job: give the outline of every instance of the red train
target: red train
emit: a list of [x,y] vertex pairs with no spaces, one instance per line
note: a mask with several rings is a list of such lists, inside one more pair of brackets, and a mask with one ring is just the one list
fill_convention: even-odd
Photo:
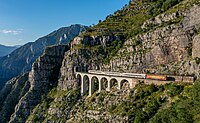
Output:
[[126,73],[112,72],[106,72],[95,70],[89,70],[88,72],[90,73],[104,75],[111,75],[115,76],[130,77],[136,78],[147,79],[151,79],[165,81],[167,80],[167,76],[163,75],[155,75],[145,74],[131,73]]
[[166,81],[167,80],[167,76],[161,75],[148,75],[147,73],[146,78],[147,79],[152,79]]

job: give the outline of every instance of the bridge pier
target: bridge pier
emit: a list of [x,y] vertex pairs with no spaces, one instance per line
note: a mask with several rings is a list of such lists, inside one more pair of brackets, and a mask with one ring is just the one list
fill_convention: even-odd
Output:
[[[86,80],[84,80],[84,76],[81,76],[81,95],[84,96],[87,92],[87,91],[91,89],[87,87],[90,85],[91,79],[92,78],[88,77],[89,81],[88,79],[89,82],[86,83]],[[88,83],[90,84],[87,84]]]
[[108,86],[106,89],[106,91],[110,91],[111,87],[111,79],[109,78],[107,79],[108,83],[107,82]]
[[91,96],[93,94],[94,90],[94,83],[95,82],[89,81],[89,96]]
[[102,84],[101,79],[97,78],[99,79],[99,88],[98,92],[100,93],[103,88],[102,89],[103,85],[103,82]]
[[118,80],[118,85],[117,89],[121,90],[121,81],[123,80]]
[[80,84],[81,82],[81,96],[83,96],[86,92],[86,85],[85,85],[83,80],[83,76],[81,76],[80,82],[81,80]]

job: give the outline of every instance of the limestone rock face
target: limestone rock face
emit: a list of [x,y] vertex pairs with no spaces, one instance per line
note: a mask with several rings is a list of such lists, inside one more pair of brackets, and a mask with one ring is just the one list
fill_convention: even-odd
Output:
[[[126,116],[122,116],[118,114],[113,113],[112,115],[108,110],[108,109],[114,105],[118,105],[126,100],[128,100],[127,98],[130,93],[131,92],[120,92],[113,89],[110,93],[109,91],[109,95],[105,96],[102,100],[104,101],[99,101],[97,98],[90,102],[89,106],[92,107],[93,107],[93,109],[86,108],[88,105],[85,103],[87,99],[79,100],[76,105],[75,105],[71,111],[71,113],[72,115],[68,117],[68,121],[71,122],[78,122],[91,121],[95,120],[98,121],[116,123],[123,123],[128,122],[129,118]],[[100,103],[105,106],[103,107],[99,106],[98,103]],[[95,110],[94,106],[95,107],[97,108]],[[73,115],[73,113],[75,114],[77,115]]]
[[200,58],[200,35],[199,35],[195,37],[193,41],[192,53],[192,57],[195,58],[197,57]]
[[62,62],[62,66],[60,70],[60,76],[58,84],[58,89],[60,90],[64,90],[75,89],[79,87],[80,87],[80,83],[77,83],[77,80],[75,78],[75,72],[82,71],[82,72],[86,72],[90,69],[98,69],[100,65],[95,63],[95,62],[90,61],[91,57],[91,52],[89,50],[83,49],[79,49],[81,50],[71,50],[66,52],[64,58]]
[[158,66],[148,69],[146,69],[148,72],[153,73],[163,74],[167,75],[165,74],[174,75],[195,75],[196,77],[200,77],[200,64],[198,63],[194,60],[183,60],[185,61],[174,62],[169,64],[165,64]]
[[81,43],[81,44],[93,46],[94,45],[101,45],[105,46],[106,44],[111,42],[115,40],[120,41],[120,37],[118,36],[81,36],[83,37],[78,37],[74,38],[74,39],[71,44],[72,46],[73,48],[73,46]]
[[[110,66],[104,66],[104,69],[115,71],[119,71],[121,70],[129,72],[135,72],[142,73],[147,72],[146,70],[160,65],[164,65],[169,64],[175,62],[180,62],[185,60],[189,58],[191,54],[190,51],[193,45],[193,58],[199,56],[199,52],[197,52],[199,49],[199,37],[196,33],[200,26],[199,16],[200,10],[199,6],[195,5],[189,9],[185,11],[179,11],[171,14],[171,15],[167,14],[163,14],[158,16],[153,19],[146,21],[142,27],[147,28],[149,24],[153,24],[158,25],[151,31],[139,35],[132,39],[127,40],[124,44],[123,48],[121,48],[116,56],[112,58],[110,62]],[[172,24],[167,26],[161,27],[162,23],[168,22],[178,18],[181,17],[183,20],[178,23]],[[182,73],[186,74],[186,70],[185,73],[182,70],[181,74]]]
[[39,103],[43,95],[47,94],[49,91],[51,89],[57,85],[57,81],[59,76],[59,72],[63,58],[65,51],[68,50],[68,46],[62,45],[58,45],[60,46],[48,47],[46,50],[44,54],[40,57],[39,57],[38,61],[34,63],[32,67],[32,71],[29,74],[29,80],[31,85],[29,90],[21,99],[17,105],[15,109],[15,111],[11,118],[10,123],[22,122],[23,123],[28,117],[33,108]]
[[8,122],[9,119],[12,113],[14,113],[14,109],[17,104],[21,98],[22,97],[24,96],[30,87],[30,84],[28,80],[28,73],[25,74],[21,76],[16,77],[7,82],[6,86],[4,88],[0,93],[1,96],[0,101],[0,121],[1,123]]
[[143,23],[145,24],[142,25],[142,29],[146,29],[150,26],[154,25],[155,26],[160,26],[164,23],[169,22],[175,20],[180,17],[185,15],[186,13],[185,12],[177,11],[178,12],[171,13],[165,14],[167,13],[161,14],[159,15],[154,18],[151,19]]

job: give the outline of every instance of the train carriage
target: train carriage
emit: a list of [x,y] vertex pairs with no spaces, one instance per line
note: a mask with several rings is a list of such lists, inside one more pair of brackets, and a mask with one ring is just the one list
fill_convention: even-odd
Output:
[[141,78],[145,79],[146,78],[146,74],[142,74],[132,73],[121,73],[121,76],[128,77]]
[[166,81],[167,80],[167,76],[161,75],[148,75],[147,73],[146,78],[146,79],[150,79],[159,80]]

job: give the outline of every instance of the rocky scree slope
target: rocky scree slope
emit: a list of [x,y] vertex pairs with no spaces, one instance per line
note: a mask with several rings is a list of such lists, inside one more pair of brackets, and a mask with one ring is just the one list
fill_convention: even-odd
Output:
[[0,115],[1,113],[0,119],[0,123],[5,123],[9,119],[11,115],[14,111],[15,107],[18,103],[21,98],[27,93],[30,87],[30,82],[28,80],[28,73],[25,74],[17,77],[16,77],[8,81],[5,86],[1,91],[0,100]]
[[88,27],[84,26],[76,24],[77,25],[72,25],[68,27],[64,27],[57,30],[41,38],[40,38],[34,42],[28,43],[22,46],[11,53],[10,55],[2,57],[0,60],[0,89],[1,89],[5,82],[13,77],[14,77],[29,71],[31,70],[31,66],[39,56],[43,53],[45,48],[52,45],[67,44],[71,40],[82,32],[86,30],[87,28]]
[[[134,72],[139,72],[143,71],[149,73],[155,71],[155,67],[159,67],[157,73],[165,73],[171,67],[181,67],[181,62],[192,64],[191,60],[198,66],[198,55],[194,51],[199,49],[193,42],[198,42],[199,28],[199,16],[195,16],[199,14],[199,1],[191,0],[193,1],[184,0],[172,5],[167,12],[163,7],[167,0],[161,4],[162,14],[158,13],[149,17],[141,17],[147,13],[158,10],[154,5],[160,5],[159,1],[131,1],[130,4],[93,28],[87,32],[74,39],[66,49],[62,46],[58,47],[52,47],[36,62],[33,65],[32,71],[29,75],[30,89],[19,101],[9,122],[71,122],[75,121],[82,122],[97,122],[101,121],[110,122],[121,122],[125,121],[136,122],[144,122],[151,121],[151,117],[153,121],[160,120],[158,116],[163,115],[158,113],[163,111],[163,109],[169,109],[169,112],[177,115],[176,119],[172,118],[173,122],[180,120],[182,117],[179,113],[179,108],[172,110],[171,109],[177,101],[181,100],[182,96],[190,101],[190,99],[196,100],[198,96],[194,97],[188,94],[188,90],[194,87],[172,84],[159,87],[151,85],[151,86],[140,85],[132,90],[122,91],[113,90],[111,93],[103,92],[99,94],[95,94],[90,98],[84,97],[80,97],[80,85],[74,76],[74,71],[86,71],[89,69],[95,69]],[[124,26],[123,21],[133,24],[130,29],[131,35],[127,32],[123,33],[119,30],[115,24],[119,22]],[[198,77],[199,69],[196,68],[190,71]],[[187,68],[182,74],[190,75]],[[140,22],[134,21],[140,17],[144,18]],[[142,90],[138,92],[139,86],[144,86]],[[102,35],[106,32],[110,32],[113,34],[105,33],[108,35]],[[108,107],[108,103],[111,109],[103,107]],[[170,119],[169,117],[161,117],[163,118]],[[150,5],[153,5],[153,11]],[[170,67],[165,67],[166,64]],[[164,56],[167,55],[169,59]],[[113,111],[117,113],[112,114]]]

